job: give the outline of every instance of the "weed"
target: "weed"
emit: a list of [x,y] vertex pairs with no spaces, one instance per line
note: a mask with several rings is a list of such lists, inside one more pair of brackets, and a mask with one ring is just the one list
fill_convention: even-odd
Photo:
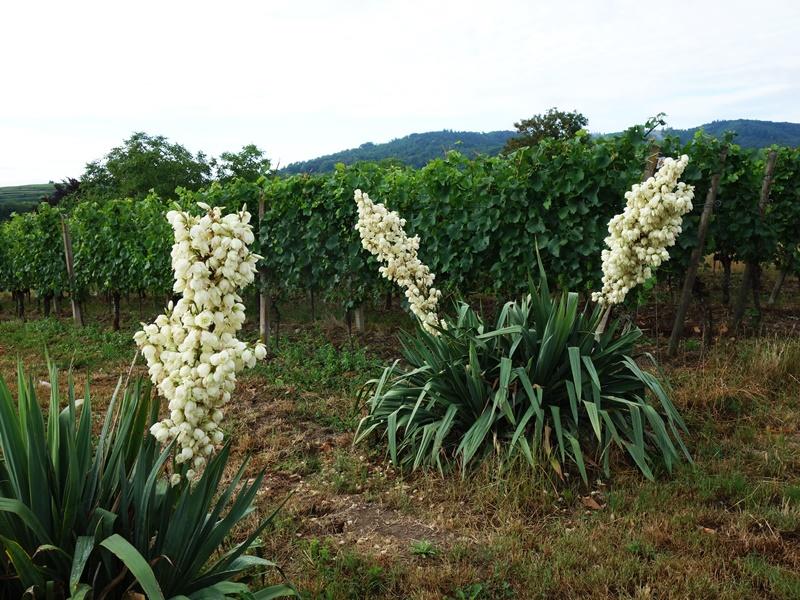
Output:
[[432,542],[425,540],[413,542],[411,548],[411,553],[416,556],[427,558],[435,557],[438,553]]

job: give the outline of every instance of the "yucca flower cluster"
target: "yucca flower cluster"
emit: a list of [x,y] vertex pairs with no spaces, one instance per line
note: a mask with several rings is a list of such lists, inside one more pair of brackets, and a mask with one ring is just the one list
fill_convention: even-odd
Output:
[[694,187],[678,181],[689,160],[686,154],[677,159],[666,158],[657,172],[641,184],[636,184],[625,194],[626,204],[624,212],[612,218],[608,226],[609,236],[604,240],[608,248],[602,251],[603,286],[601,291],[593,293],[592,300],[606,306],[621,303],[632,288],[650,278],[653,270],[669,259],[667,248],[673,246],[681,230],[682,216],[693,208]]
[[166,216],[174,231],[175,242],[171,254],[175,281],[173,290],[183,296],[174,304],[170,302],[165,313],[136,333],[133,338],[147,361],[150,377],[162,396],[168,401],[169,417],[153,426],[151,432],[161,444],[176,439],[179,447],[176,463],[192,462],[186,476],[191,480],[206,463],[207,458],[224,438],[220,425],[223,418],[222,408],[230,399],[235,387],[236,374],[245,367],[251,368],[267,354],[264,345],[258,343],[253,347],[235,338],[245,319],[244,305],[237,291],[253,281],[259,256],[249,251],[248,246],[254,239],[249,214],[244,207],[240,212],[222,216],[222,209],[198,203],[206,213],[197,217],[184,212],[170,211]]
[[358,221],[356,227],[360,235],[363,247],[384,263],[379,270],[382,276],[405,289],[405,294],[412,312],[419,320],[426,331],[437,335],[440,324],[437,314],[437,305],[442,292],[433,287],[435,276],[426,265],[421,262],[417,255],[420,240],[418,236],[408,237],[403,228],[407,222],[395,211],[390,211],[381,203],[375,203],[358,188],[354,194],[358,210]]

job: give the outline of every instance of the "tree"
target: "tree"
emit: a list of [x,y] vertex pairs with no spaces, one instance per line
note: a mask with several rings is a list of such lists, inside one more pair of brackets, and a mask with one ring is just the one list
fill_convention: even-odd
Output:
[[54,191],[48,195],[42,196],[41,200],[52,206],[57,206],[73,195],[80,193],[80,181],[70,177],[64,179],[62,182],[54,184]]
[[207,184],[210,178],[211,166],[202,151],[195,156],[180,144],[172,143],[163,136],[150,136],[143,132],[136,132],[120,146],[112,149],[102,160],[89,163],[81,180],[82,195],[89,200],[103,201],[113,198],[126,198],[141,199],[147,196],[152,188],[161,198],[176,198],[175,190],[179,187],[195,190]]
[[249,182],[255,182],[262,176],[266,176],[270,170],[271,163],[265,156],[264,152],[252,143],[244,146],[239,153],[223,152],[220,156],[220,163],[217,167],[217,178],[224,183],[239,178]]
[[562,139],[569,139],[588,124],[588,119],[582,114],[576,111],[566,112],[553,107],[543,114],[535,115],[531,118],[522,120],[514,124],[519,136],[508,139],[502,152],[507,153],[522,147],[533,146],[543,139],[547,138]]

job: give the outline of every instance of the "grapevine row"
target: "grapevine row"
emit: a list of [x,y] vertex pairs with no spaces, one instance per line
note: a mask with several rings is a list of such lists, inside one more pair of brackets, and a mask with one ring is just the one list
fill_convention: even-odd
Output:
[[[599,288],[601,251],[608,221],[624,204],[624,193],[640,178],[651,147],[641,128],[633,128],[622,136],[596,139],[582,134],[568,140],[548,140],[505,156],[468,158],[454,151],[418,170],[370,162],[338,167],[330,174],[280,176],[254,183],[238,180],[196,192],[180,192],[179,207],[196,211],[197,201],[234,210],[246,203],[255,215],[259,202],[264,202],[264,215],[257,227],[254,251],[262,255],[263,280],[273,298],[305,290],[352,307],[391,291],[389,285],[379,278],[375,260],[362,251],[355,223],[354,189],[361,189],[409,219],[406,230],[421,237],[420,257],[437,275],[436,286],[448,292],[489,292],[510,298],[526,287],[537,244],[546,268],[560,286],[586,291]],[[44,204],[34,213],[15,215],[0,227],[0,287],[18,296],[29,289],[46,300],[70,293],[80,298],[92,293],[105,293],[118,301],[121,294],[167,295],[171,293],[170,249],[173,235],[163,215],[172,207],[153,194],[144,200],[112,199],[102,203],[78,203],[67,211]],[[722,173],[705,251],[719,259],[729,274],[732,261],[774,263],[783,273],[800,273],[800,148],[775,148],[777,156],[769,203],[762,217],[757,206],[767,151],[746,151],[728,139],[718,140],[700,134],[686,145],[671,137],[658,142],[662,156],[690,155],[690,161],[682,179],[696,188],[694,210],[684,218],[684,230],[663,272],[680,277],[696,244],[700,211],[714,173]],[[72,235],[75,277],[71,284],[65,270],[62,220]]]

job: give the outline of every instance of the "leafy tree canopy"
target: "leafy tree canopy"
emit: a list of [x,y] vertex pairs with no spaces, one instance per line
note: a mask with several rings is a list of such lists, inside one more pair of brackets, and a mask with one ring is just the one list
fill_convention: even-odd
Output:
[[52,206],[56,206],[60,204],[68,198],[80,192],[80,182],[74,178],[68,177],[63,180],[62,182],[53,184],[55,189],[50,194],[42,195],[41,200]]
[[180,144],[172,143],[164,136],[150,136],[143,132],[136,132],[120,146],[114,148],[101,160],[88,163],[81,179],[82,196],[96,200],[129,197],[135,199],[141,199],[147,196],[151,189],[163,198],[175,198],[176,187],[196,190],[207,184],[211,173],[211,165],[204,153],[199,152],[195,156]]
[[503,151],[510,152],[522,147],[533,147],[543,139],[567,139],[571,138],[588,124],[588,119],[582,114],[576,111],[561,111],[554,107],[541,114],[535,115],[531,118],[522,120],[514,124],[518,135],[508,140]]
[[265,153],[254,144],[247,144],[238,153],[230,152],[223,152],[217,165],[217,178],[224,183],[239,178],[249,182],[254,182],[269,173],[271,165],[270,161],[266,158]]

